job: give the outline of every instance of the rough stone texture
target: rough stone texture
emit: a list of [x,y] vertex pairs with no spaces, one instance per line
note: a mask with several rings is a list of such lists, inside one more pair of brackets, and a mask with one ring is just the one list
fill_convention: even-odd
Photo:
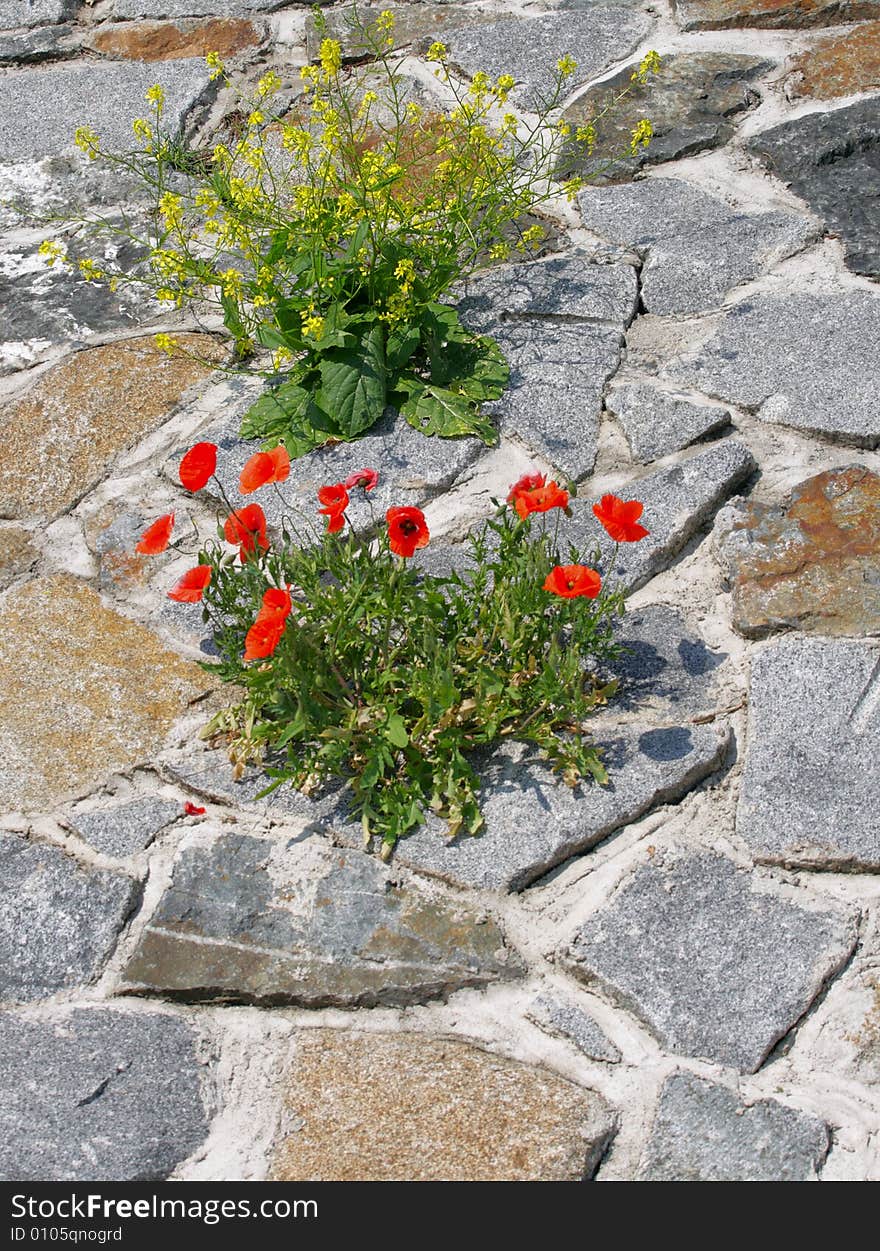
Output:
[[364,852],[333,849],[322,838],[306,834],[285,843],[230,833],[221,836],[210,846],[189,843],[178,856],[171,881],[124,971],[122,989],[136,993],[159,994],[196,1001],[353,1007],[424,1002],[466,986],[481,986],[522,973],[520,963],[506,948],[498,927],[484,915],[414,880],[402,881]]
[[827,636],[880,635],[880,477],[862,466],[854,465],[817,475],[796,486],[786,507],[744,502],[734,514],[734,523],[722,547],[733,589],[733,625],[745,637],[761,637],[773,631],[790,628]]
[[[389,9],[395,17],[394,46],[400,48],[417,41],[425,48],[436,39],[443,39],[448,28],[454,25],[458,30],[464,25],[483,25],[494,20],[494,14],[477,9],[463,9],[456,3],[420,3],[382,6],[358,4],[357,9],[363,23],[367,25],[375,21],[384,8]],[[356,58],[363,55],[363,43],[354,30],[348,17],[351,6],[326,11],[326,33],[322,36],[316,29],[314,20],[310,15],[306,27],[308,56],[314,60],[318,57],[321,38],[329,36],[341,41],[344,56]]]
[[[645,504],[641,522],[649,531],[649,536],[637,542],[620,545],[611,579],[626,590],[638,589],[668,565],[687,543],[714,514],[722,502],[750,477],[756,467],[755,460],[745,446],[733,440],[723,440],[687,460],[620,486],[615,493],[622,499],[638,499]],[[599,544],[601,551],[600,572],[609,566],[615,546],[607,536],[592,512],[595,497],[584,495],[572,501],[572,516],[567,537],[586,554]]]
[[[318,516],[317,492],[322,485],[342,481],[352,472],[365,466],[375,467],[380,475],[379,485],[368,495],[360,490],[352,491],[348,514],[356,528],[370,525],[370,505],[376,517],[382,517],[389,505],[422,505],[447,487],[486,450],[482,442],[475,438],[426,438],[390,408],[371,431],[356,441],[318,449],[294,463],[289,479],[279,487],[280,496],[271,487],[244,498],[238,490],[239,477],[244,464],[261,446],[260,440],[243,442],[239,436],[241,419],[263,388],[245,387],[240,399],[233,400],[220,420],[200,432],[197,438],[213,442],[219,447],[216,475],[231,503],[237,506],[259,501],[271,526],[278,525],[284,515],[295,517],[300,525],[314,526],[316,536],[324,526],[324,518]],[[181,446],[165,467],[169,477],[176,482],[179,460],[186,448]],[[216,487],[212,481],[206,489],[211,492]]]
[[572,1043],[583,1054],[591,1059],[614,1063],[618,1063],[621,1057],[619,1050],[608,1038],[592,1017],[567,999],[560,1000],[543,994],[532,1003],[526,1013],[528,1018],[549,1034],[564,1038]]
[[146,796],[109,808],[101,808],[74,812],[68,819],[69,826],[82,838],[103,854],[119,858],[127,857],[147,847],[161,831],[182,814],[182,805],[157,797]]
[[156,1181],[165,1179],[175,1166],[193,1153],[207,1136],[208,1124],[201,1096],[195,1034],[183,1021],[166,1014],[135,1014],[96,1009],[76,1012],[50,1022],[22,1018],[10,1013],[0,1016],[0,1050],[5,1057],[0,1073],[0,1177],[4,1181]]
[[793,637],[777,641],[759,653],[752,662],[749,735],[744,776],[737,813],[737,832],[758,860],[812,868],[880,871],[880,826],[877,799],[880,789],[880,762],[875,748],[880,727],[880,647],[875,643]]
[[0,29],[26,28],[64,21],[73,16],[80,0],[0,0]]
[[859,289],[845,292],[760,294],[730,307],[706,342],[672,360],[665,372],[672,381],[696,388],[707,395],[754,410],[759,419],[819,434],[856,446],[874,447],[880,444],[880,425],[874,381],[880,373],[880,299]]
[[[159,426],[190,386],[207,377],[210,368],[183,356],[167,357],[148,339],[132,340],[75,353],[40,377],[28,393],[1,409],[4,436],[0,452],[0,515],[7,517],[36,516],[50,519],[73,505],[108,470],[117,455]],[[213,350],[215,345],[201,336],[182,336],[182,340],[192,351]]]
[[719,29],[735,27],[800,28],[841,24],[880,15],[880,4],[873,0],[756,0],[675,0],[675,9],[679,24],[684,30]]
[[112,772],[143,760],[159,749],[172,723],[212,682],[197,667],[167,650],[149,630],[105,607],[91,588],[66,574],[33,580],[9,593],[0,612],[0,802],[8,808],[49,810],[52,805]]
[[356,1035],[321,1029],[304,1033],[299,1041],[285,1100],[292,1125],[276,1144],[272,1178],[281,1181],[422,1181],[580,1180],[591,1177],[614,1132],[614,1119],[602,1098],[551,1073],[482,1051],[468,1043],[401,1033]]
[[514,317],[557,317],[627,327],[635,315],[638,296],[636,274],[629,264],[599,265],[580,253],[573,251],[528,263],[504,264],[480,273],[462,284],[458,306],[462,319],[475,330],[493,331],[499,323]]
[[748,141],[748,147],[765,160],[767,167],[824,218],[829,232],[842,240],[848,268],[871,277],[880,277],[880,98],[876,97],[845,108],[810,114],[758,134]]
[[0,835],[0,999],[20,1002],[38,1000],[56,992],[94,981],[115,945],[120,930],[136,904],[139,892],[137,884],[127,876],[84,866],[58,848],[26,841],[18,836]]
[[658,854],[637,869],[577,932],[562,957],[576,975],[600,984],[610,996],[641,1018],[667,1050],[753,1071],[759,1067],[775,1044],[800,1019],[826,980],[847,960],[857,941],[855,918],[836,908],[810,908],[795,903],[720,854],[682,851]]
[[658,314],[684,314],[719,306],[732,288],[753,278],[799,250],[819,235],[818,226],[799,213],[782,211],[748,214],[730,208],[726,203],[692,185],[676,179],[650,178],[632,185],[615,188],[589,188],[579,195],[579,205],[585,225],[613,242],[635,247],[647,256],[642,269],[641,298],[645,310]]
[[731,413],[726,409],[715,405],[697,404],[683,396],[661,390],[648,384],[631,384],[614,389],[605,397],[605,407],[619,420],[634,458],[639,463],[648,463],[666,456],[721,430],[730,423]]
[[[585,172],[601,181],[622,181],[632,177],[643,166],[677,159],[720,146],[730,140],[738,116],[758,103],[761,96],[752,84],[772,67],[772,62],[751,56],[712,51],[679,53],[662,57],[662,70],[645,84],[634,84],[630,94],[596,125],[598,144],[592,157],[585,146],[574,139],[567,143],[557,168],[557,176],[573,170]],[[606,107],[610,97],[631,86],[631,77],[638,64],[634,62],[613,76],[587,91],[565,110],[563,116],[574,128],[589,121]],[[634,157],[629,155],[632,132],[640,120],[648,116],[655,131],[651,143]],[[613,167],[605,170],[608,160],[615,159]]]
[[795,75],[787,84],[787,88],[794,96],[806,96],[816,99],[829,99],[877,90],[880,86],[880,21],[866,22],[844,34],[833,35],[811,44],[809,52],[794,58],[792,66]]
[[619,679],[620,685],[612,707],[632,711],[648,712],[672,719],[703,714],[716,706],[715,689],[720,671],[727,657],[726,653],[712,651],[698,635],[691,630],[676,610],[660,603],[636,610],[629,609],[616,630],[616,638],[625,650],[609,666],[610,672]]
[[39,555],[39,550],[35,544],[32,535],[27,531],[17,526],[5,526],[0,529],[0,590],[6,589],[17,577],[26,572],[34,565]]
[[175,19],[186,17],[235,17],[243,13],[256,12],[269,12],[286,6],[290,0],[114,0],[112,14],[116,19],[165,18]]
[[493,79],[504,73],[510,73],[518,82],[512,96],[522,107],[534,109],[551,94],[557,61],[564,54],[571,55],[578,64],[577,71],[566,81],[567,92],[597,76],[602,70],[632,52],[648,34],[653,22],[647,15],[622,8],[603,6],[580,12],[553,13],[527,19],[511,17],[477,28],[460,27],[446,32],[443,40],[448,47],[450,61],[469,75],[482,70]]
[[78,51],[78,42],[71,37],[73,27],[67,26],[38,28],[16,34],[0,34],[0,64],[17,63],[24,64],[72,56]]
[[727,1087],[678,1071],[664,1083],[649,1139],[638,1174],[639,1181],[813,1181],[831,1146],[828,1127],[814,1116],[789,1108],[774,1100],[761,1100],[747,1106]]
[[181,24],[144,22],[133,26],[113,24],[99,27],[89,37],[89,45],[96,51],[108,57],[151,62],[191,58],[204,58],[208,52],[217,51],[224,59],[260,45],[263,35],[252,22],[238,18],[227,19],[214,19],[200,23],[186,22]]
[[164,87],[167,99],[163,118],[169,129],[179,128],[190,109],[215,89],[209,80],[209,71],[203,61],[192,59],[148,64],[130,61],[86,63],[10,72],[0,77],[0,162],[12,162],[70,153],[77,125],[92,125],[104,145],[109,150],[128,150],[135,146],[131,128],[133,119],[144,112],[144,92],[157,81]]

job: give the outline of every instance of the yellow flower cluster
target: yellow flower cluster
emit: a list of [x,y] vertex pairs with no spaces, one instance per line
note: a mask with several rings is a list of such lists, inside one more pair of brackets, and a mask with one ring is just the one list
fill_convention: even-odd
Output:
[[39,246],[37,250],[39,255],[43,257],[49,268],[53,267],[57,262],[65,260],[67,255],[65,247],[57,241],[53,240],[45,240]]

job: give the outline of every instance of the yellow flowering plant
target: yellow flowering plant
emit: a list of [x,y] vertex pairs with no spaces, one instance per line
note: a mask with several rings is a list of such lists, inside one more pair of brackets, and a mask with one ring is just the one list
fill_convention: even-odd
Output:
[[[145,280],[170,306],[216,306],[235,344],[236,368],[251,368],[267,379],[268,387],[245,416],[241,433],[298,456],[325,442],[354,439],[375,423],[389,404],[425,435],[472,435],[494,442],[494,428],[480,405],[501,395],[509,377],[507,363],[493,339],[468,332],[448,298],[452,287],[481,264],[535,251],[543,233],[540,226],[522,227],[524,214],[560,193],[551,176],[571,129],[554,117],[577,65],[569,56],[559,59],[553,87],[539,113],[528,123],[505,107],[515,79],[476,73],[467,84],[452,72],[445,47],[437,41],[426,52],[448,104],[434,108],[417,100],[400,72],[390,11],[366,25],[354,10],[352,22],[361,47],[354,67],[344,63],[340,42],[326,35],[325,18],[316,10],[320,55],[301,70],[302,95],[289,107],[279,106],[282,82],[273,70],[263,75],[250,97],[239,91],[241,121],[208,151],[193,151],[165,126],[162,87],[146,92],[151,114],[132,123],[139,150],[129,154],[108,154],[88,126],[78,129],[75,142],[91,158],[108,158],[141,175],[155,193],[154,233],[145,241],[149,262],[135,275],[112,274],[104,262],[83,275],[92,280]],[[206,58],[213,77],[233,86],[219,55]],[[574,176],[563,183],[570,199],[584,183]],[[641,80],[658,67],[653,52],[643,63]],[[647,142],[651,126],[645,121],[632,143]],[[165,332],[158,345],[174,352],[175,340]]]

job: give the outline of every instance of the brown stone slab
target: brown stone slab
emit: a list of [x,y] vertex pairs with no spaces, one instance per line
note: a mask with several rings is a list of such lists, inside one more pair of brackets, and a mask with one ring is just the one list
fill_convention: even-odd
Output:
[[880,4],[875,0],[675,0],[675,10],[680,26],[685,30],[716,29],[739,27],[786,28],[805,28],[840,24],[880,16]]
[[209,51],[217,51],[223,59],[260,45],[262,38],[260,30],[250,21],[236,18],[222,19],[217,18],[203,22],[171,22],[115,23],[99,27],[89,39],[90,46],[96,51],[109,57],[150,62],[205,57]]
[[865,23],[842,35],[834,35],[818,40],[805,52],[793,61],[794,78],[791,83],[792,94],[817,99],[831,99],[880,89],[880,20]]

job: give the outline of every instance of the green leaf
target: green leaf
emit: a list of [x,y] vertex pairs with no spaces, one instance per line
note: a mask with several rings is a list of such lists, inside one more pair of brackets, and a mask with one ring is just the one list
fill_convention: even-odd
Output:
[[338,435],[338,431],[329,416],[318,408],[311,390],[294,382],[286,382],[276,389],[264,392],[247,411],[243,418],[240,433],[243,439],[257,438],[267,441],[283,441],[290,456],[294,458],[304,455],[326,441],[329,436]]
[[402,323],[389,330],[386,347],[387,368],[389,373],[398,371],[409,361],[421,342],[421,330],[419,326],[411,323]]
[[497,437],[494,427],[489,419],[482,416],[473,402],[466,397],[430,383],[425,383],[410,376],[400,380],[399,384],[406,394],[406,399],[399,405],[400,411],[410,425],[424,434],[451,437],[465,435],[475,435],[488,444],[494,443]]
[[455,367],[457,371],[451,380],[452,388],[476,401],[483,402],[500,398],[509,380],[509,366],[498,344],[488,336],[474,337],[467,345],[458,341],[449,343],[448,358],[451,367]]
[[321,384],[316,397],[318,405],[330,414],[345,438],[352,438],[374,424],[381,415],[386,404],[386,373],[383,329],[379,324],[372,326],[354,348],[332,348],[320,362]]
[[386,737],[395,747],[402,748],[406,747],[409,742],[409,738],[403,718],[397,714],[392,714],[388,719],[386,727]]

